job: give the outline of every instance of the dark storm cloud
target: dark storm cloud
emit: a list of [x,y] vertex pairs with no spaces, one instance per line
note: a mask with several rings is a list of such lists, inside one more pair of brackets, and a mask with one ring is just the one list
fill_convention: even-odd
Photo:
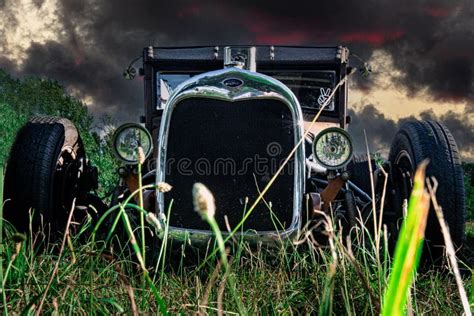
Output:
[[367,143],[371,152],[381,152],[385,154],[388,152],[389,144],[398,129],[398,122],[388,118],[373,105],[371,104],[364,106],[360,111],[348,110],[351,117],[351,123],[349,126],[349,130],[355,143],[355,152],[366,152],[366,147],[364,131],[367,135]]
[[[383,48],[393,56],[396,67],[406,75],[399,84],[414,92],[427,87],[434,97],[448,99],[473,97],[474,34],[474,4],[471,0],[401,1],[355,1],[339,0],[322,2],[308,1],[297,1],[291,2],[279,0],[270,2],[261,0],[253,1],[232,0],[228,1],[143,1],[116,0],[112,1],[85,1],[63,0],[58,10],[65,34],[57,44],[66,46],[65,52],[76,55],[78,61],[68,77],[73,81],[76,71],[82,72],[81,58],[85,58],[103,66],[95,70],[100,73],[107,67],[107,72],[119,76],[121,68],[131,59],[138,55],[142,47],[152,44],[161,45],[189,45],[223,43],[298,44],[346,44],[364,58],[369,58],[374,48]],[[31,49],[29,61],[37,65],[37,49]],[[103,75],[94,76],[92,72],[89,81],[96,81],[102,87]],[[44,50],[54,49],[55,43],[46,44]],[[65,73],[62,77],[66,84],[72,84]],[[115,103],[122,104],[122,95],[117,95]],[[37,5],[41,6],[41,1],[36,1]],[[48,74],[47,68],[41,72]]]
[[136,115],[137,111],[134,108],[140,107],[142,99],[139,93],[141,88],[139,80],[131,82],[125,80],[120,76],[121,67],[116,65],[112,62],[108,61],[106,57],[95,56],[89,57],[88,55],[78,51],[78,48],[73,46],[69,47],[56,42],[49,42],[43,45],[34,44],[30,47],[27,53],[35,58],[27,59],[23,67],[23,72],[29,74],[34,74],[51,78],[67,84],[72,93],[83,97],[89,95],[93,96],[95,103],[90,105],[92,112],[103,114],[104,110],[101,106],[114,108],[109,109],[109,113],[121,119],[125,119],[129,116]]
[[[355,144],[355,151],[362,153],[366,152],[366,146],[364,132],[367,134],[367,142],[370,152],[378,152],[386,156],[389,150],[390,144],[398,129],[406,122],[417,119],[413,116],[404,117],[396,121],[387,117],[373,105],[369,104],[356,111],[352,110],[348,111],[352,119],[349,128]],[[473,135],[474,127],[474,123],[467,118],[467,113],[461,114],[449,111],[441,115],[437,115],[432,111],[424,111],[419,114],[419,119],[428,120],[436,120],[444,124],[453,135],[462,156],[467,160],[474,161],[474,139]]]
[[[428,12],[433,15],[428,20],[436,21],[432,28],[419,28],[419,23],[412,21],[409,25],[413,31],[407,34],[405,40],[392,43],[387,48],[394,58],[395,67],[405,75],[399,83],[406,87],[412,92],[416,92],[424,88],[428,88],[428,92],[436,99],[449,100],[473,100],[474,94],[474,1],[452,1],[446,3],[444,7],[440,6]],[[426,26],[422,21],[421,26]]]
[[[142,89],[140,79],[130,82],[121,79],[122,69],[148,45],[191,45],[225,43],[284,44],[346,44],[362,58],[369,59],[375,49],[382,49],[392,56],[396,70],[400,70],[403,76],[394,78],[395,84],[413,94],[424,90],[435,99],[465,102],[474,99],[474,0],[402,0],[398,1],[384,0],[283,1],[243,0],[213,1],[206,0],[146,1],[115,0],[111,1],[88,0],[84,1],[63,0],[57,10],[63,31],[57,40],[31,46],[24,66],[15,70],[20,74],[44,75],[58,80],[81,95],[93,96],[92,113],[108,112],[122,120],[135,119],[142,110]],[[389,124],[389,131],[398,124],[370,107],[353,114],[359,116],[361,126],[370,126],[374,131],[374,146],[379,147],[390,134],[385,133],[384,124]],[[359,88],[368,89],[374,87],[370,79],[364,82],[355,79]],[[461,136],[464,124],[452,124],[453,131]],[[3,7],[4,18],[15,23],[8,9]],[[12,66],[7,60],[0,60],[0,67]],[[473,111],[472,103],[468,103],[465,111]],[[445,119],[450,122],[453,114],[447,113]],[[36,5],[41,6],[43,1],[35,1]],[[472,135],[472,130],[464,133]]]

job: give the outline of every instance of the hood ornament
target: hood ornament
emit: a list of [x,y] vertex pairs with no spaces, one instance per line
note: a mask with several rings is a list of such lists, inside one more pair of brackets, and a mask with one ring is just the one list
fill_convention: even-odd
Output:
[[234,67],[254,72],[256,72],[256,47],[247,47],[237,46],[235,47],[229,46],[224,48],[224,68]]

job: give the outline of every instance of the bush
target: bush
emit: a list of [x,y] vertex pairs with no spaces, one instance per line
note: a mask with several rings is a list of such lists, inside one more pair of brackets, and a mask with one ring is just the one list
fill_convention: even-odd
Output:
[[473,187],[474,179],[474,163],[464,163],[463,165],[465,180],[466,198],[466,202],[467,220],[470,221],[474,221],[474,185]]
[[8,154],[11,146],[15,138],[16,133],[24,124],[27,120],[26,116],[19,113],[12,109],[9,105],[0,102],[0,126],[2,127],[0,131],[0,165],[5,165],[8,158]]

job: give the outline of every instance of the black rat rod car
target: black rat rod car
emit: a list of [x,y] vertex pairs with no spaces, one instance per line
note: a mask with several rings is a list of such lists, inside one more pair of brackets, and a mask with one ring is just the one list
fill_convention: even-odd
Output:
[[[144,193],[146,209],[160,215],[160,220],[166,219],[168,206],[174,201],[168,220],[171,238],[199,240],[208,238],[212,231],[194,210],[192,192],[194,183],[204,183],[215,196],[216,211],[215,217],[222,230],[234,229],[245,215],[246,219],[239,232],[248,238],[266,241],[293,237],[319,212],[329,212],[348,230],[371,212],[373,199],[379,212],[384,182],[382,167],[388,174],[383,219],[392,232],[396,232],[405,200],[409,197],[415,168],[424,158],[430,160],[426,175],[435,177],[439,183],[438,196],[455,243],[461,246],[464,235],[465,213],[463,173],[458,151],[452,135],[441,123],[433,121],[412,121],[403,125],[393,140],[388,161],[382,164],[353,154],[353,143],[347,130],[350,120],[347,109],[348,77],[356,69],[349,66],[349,50],[343,47],[231,46],[172,48],[149,47],[144,49],[139,75],[143,76],[145,115],[141,118],[142,124],[127,124],[118,128],[113,141],[115,152],[125,165],[118,171],[123,179],[112,197],[112,204],[118,203],[125,193],[137,190],[138,179],[134,170],[139,159],[138,148],[142,149],[145,156],[143,183],[169,183],[173,188],[168,193],[152,190]],[[82,211],[92,204],[99,210],[109,207],[91,193],[97,185],[97,171],[88,161],[79,135],[72,122],[63,118],[35,117],[21,130],[12,149],[6,173],[6,191],[5,218],[21,230],[28,226],[28,210],[32,207],[53,230],[61,230],[74,198]],[[434,212],[430,212],[426,235],[427,242],[434,246],[444,244]],[[123,75],[133,79],[136,71],[130,66]],[[372,190],[370,171],[375,181]],[[252,213],[246,213],[254,203]]]

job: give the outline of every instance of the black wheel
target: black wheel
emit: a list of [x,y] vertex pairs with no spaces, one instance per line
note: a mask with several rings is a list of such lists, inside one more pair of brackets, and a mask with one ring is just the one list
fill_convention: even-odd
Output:
[[33,117],[21,130],[20,130],[12,147],[6,170],[5,181],[5,204],[4,217],[20,231],[27,231],[29,227],[29,209],[33,210],[32,224],[36,230],[41,223],[50,224],[52,233],[64,229],[65,221],[72,205],[73,200],[76,196],[79,183],[79,176],[82,164],[85,159],[85,152],[78,131],[72,122],[64,118],[46,117]]
[[[417,166],[425,159],[429,159],[429,164],[426,171],[426,177],[435,177],[439,185],[436,194],[437,199],[443,210],[444,216],[448,224],[452,239],[457,246],[461,246],[465,237],[465,223],[466,219],[465,196],[463,173],[458,149],[453,137],[446,127],[435,121],[411,121],[404,124],[393,139],[389,157],[392,167],[392,173],[394,188],[393,193],[392,210],[398,218],[402,218],[402,202],[409,197],[412,187],[412,179]],[[431,259],[439,259],[442,255],[442,249],[444,242],[439,223],[433,209],[431,209],[428,218],[425,235],[425,249],[430,251]]]

